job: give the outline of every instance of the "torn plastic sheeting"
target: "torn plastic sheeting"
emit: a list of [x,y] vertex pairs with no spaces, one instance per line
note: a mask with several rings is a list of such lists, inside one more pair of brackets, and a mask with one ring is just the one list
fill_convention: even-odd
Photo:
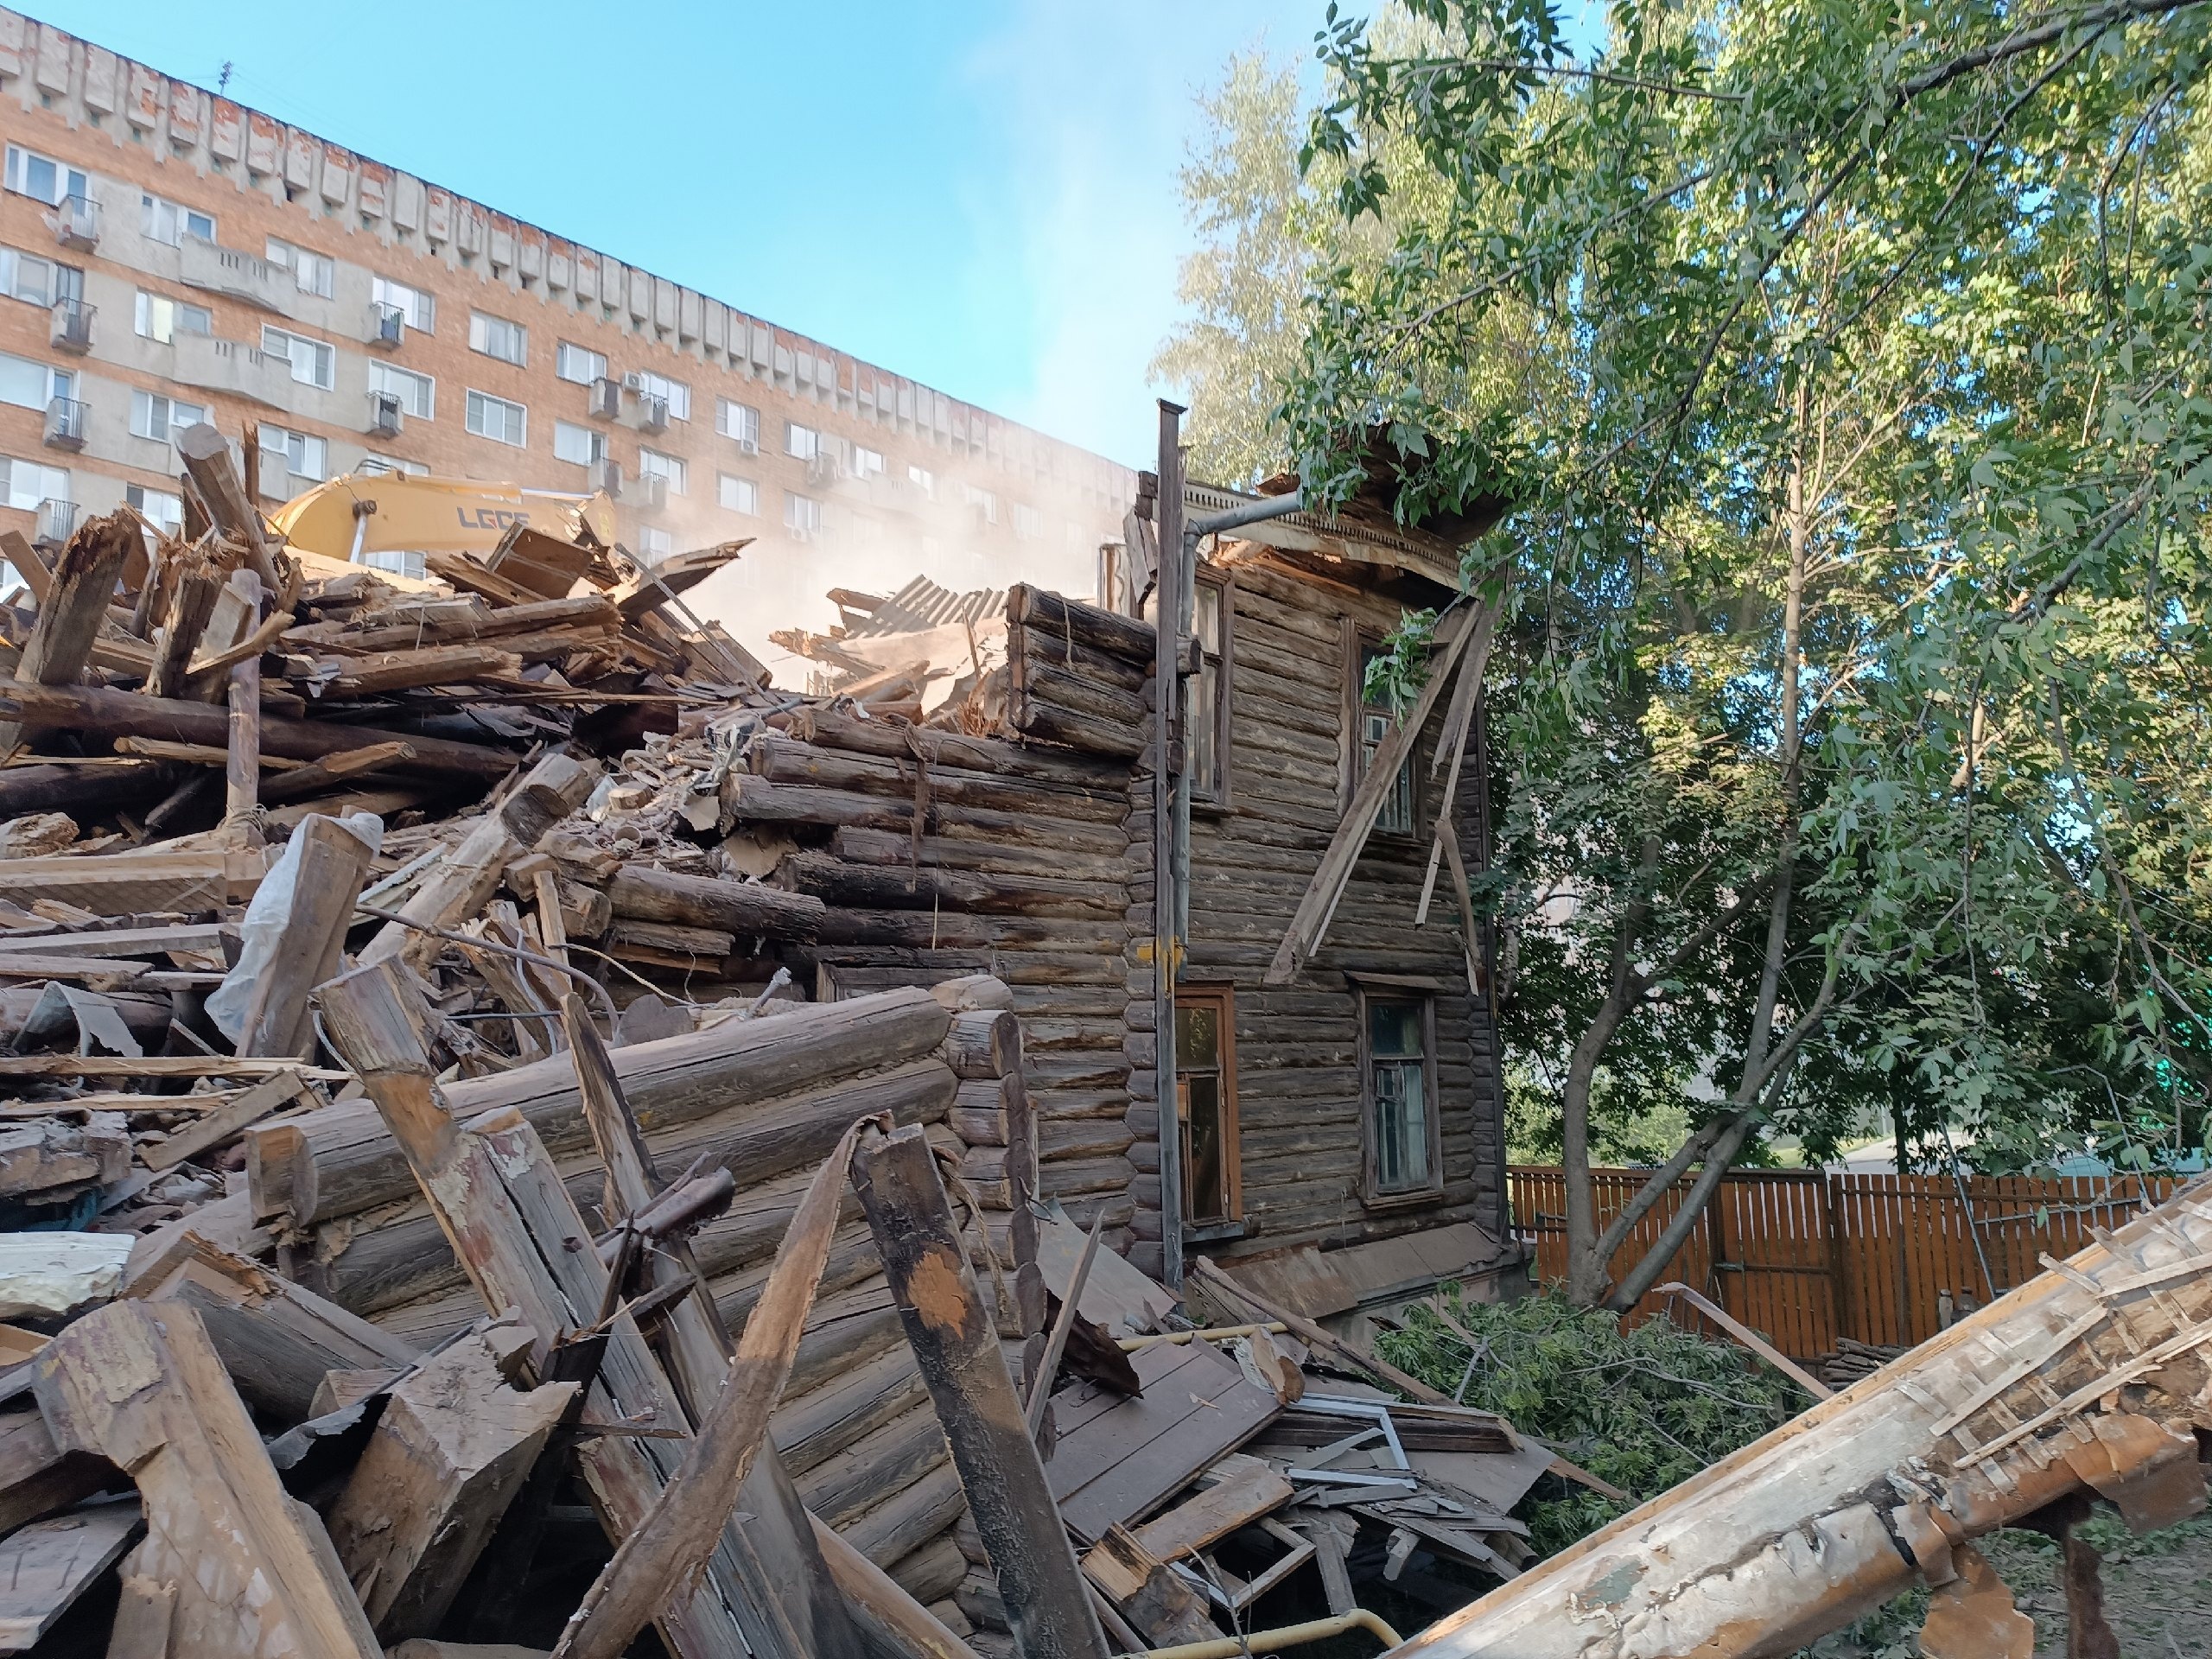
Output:
[[143,1048],[112,1002],[100,995],[49,980],[25,1023],[18,1039],[19,1045],[48,1040],[73,1027],[78,1033],[77,1052],[84,1054],[103,1052],[130,1058],[143,1057]]
[[[264,877],[241,922],[241,951],[236,963],[206,1001],[207,1014],[220,1032],[234,1043],[240,1039],[259,976],[277,950],[290,919],[304,828],[321,815],[309,815],[296,827],[282,855]],[[372,857],[379,849],[384,829],[382,820],[373,813],[359,812],[334,821],[368,846]]]

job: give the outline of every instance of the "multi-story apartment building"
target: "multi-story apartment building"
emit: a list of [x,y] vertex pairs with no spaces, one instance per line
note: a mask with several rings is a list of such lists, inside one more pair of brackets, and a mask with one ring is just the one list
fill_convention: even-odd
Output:
[[1020,578],[1090,593],[1101,542],[1117,539],[1135,475],[1112,462],[982,410],[44,24],[0,9],[0,523],[45,537],[128,499],[159,520],[180,516],[172,435],[200,418],[259,448],[260,487],[273,505],[327,478],[391,468],[617,496],[626,539],[646,557],[750,535],[758,541],[696,599],[765,656],[770,628],[821,624],[830,585],[887,591],[917,572],[955,588],[999,587]]

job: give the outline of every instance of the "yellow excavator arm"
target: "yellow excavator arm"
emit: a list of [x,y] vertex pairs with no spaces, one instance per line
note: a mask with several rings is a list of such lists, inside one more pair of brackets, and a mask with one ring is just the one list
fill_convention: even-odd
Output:
[[365,553],[490,552],[515,523],[533,523],[572,540],[580,520],[603,545],[612,545],[615,537],[615,506],[605,492],[587,495],[525,490],[516,485],[395,474],[345,475],[327,481],[290,500],[271,516],[271,522],[292,546],[340,561],[354,561]]

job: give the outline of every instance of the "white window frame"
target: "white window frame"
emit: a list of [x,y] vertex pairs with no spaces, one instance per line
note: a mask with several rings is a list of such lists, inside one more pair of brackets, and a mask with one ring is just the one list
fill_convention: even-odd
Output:
[[213,214],[192,208],[151,192],[142,192],[141,230],[145,238],[172,246],[180,246],[184,237],[190,234],[213,243],[216,238],[217,221]]
[[785,528],[809,539],[820,538],[823,528],[823,504],[819,499],[799,492],[785,490]]
[[785,427],[785,454],[789,457],[810,461],[817,458],[821,452],[822,435],[819,430],[799,423],[786,420]]
[[717,474],[717,500],[722,509],[753,518],[760,517],[760,488],[756,480],[725,473]]
[[[56,274],[67,268],[45,256],[11,247],[0,246],[0,296],[49,310],[61,296]],[[35,267],[43,274],[41,284],[35,292],[23,292],[23,278],[27,270]]]
[[372,392],[398,397],[404,412],[410,418],[429,422],[435,419],[435,383],[433,376],[380,361],[372,361],[368,366],[369,388]]
[[556,419],[554,430],[554,452],[556,459],[568,464],[588,467],[605,457],[607,451],[605,431],[600,428]]
[[319,435],[263,422],[257,427],[257,442],[263,453],[282,453],[285,457],[289,476],[319,483],[328,477],[327,440]]
[[150,489],[132,482],[125,486],[126,503],[158,527],[172,534],[181,531],[183,520],[182,502],[180,495]]
[[0,471],[6,478],[0,489],[7,505],[16,510],[36,512],[46,499],[71,501],[71,475],[67,469],[51,467],[37,461],[0,455]]
[[718,434],[736,442],[745,453],[758,454],[760,442],[760,412],[757,408],[732,399],[717,397],[716,425]]
[[[524,448],[527,445],[527,407],[523,404],[474,388],[467,391],[466,426],[471,434],[511,447]],[[512,411],[517,418],[517,435],[511,438],[499,432],[488,431],[483,423],[482,412],[493,406],[501,411]]]
[[[85,171],[27,147],[11,143],[6,149],[4,180],[6,190],[54,207],[73,195],[91,200],[89,176]],[[43,195],[31,189],[29,177],[33,162],[41,164],[54,170],[55,194]]]
[[690,417],[691,389],[687,384],[675,381],[650,372],[639,372],[638,377],[640,396],[660,397],[666,404],[670,419],[688,422]]
[[852,451],[852,470],[855,476],[862,479],[882,476],[886,470],[886,459],[882,452],[864,446],[855,445]]
[[936,499],[936,480],[934,474],[931,470],[910,463],[906,468],[908,481],[919,489],[926,498],[932,499]]
[[640,476],[659,476],[666,480],[668,493],[675,497],[688,494],[688,465],[684,459],[641,446],[639,451],[639,469]]
[[[469,345],[472,351],[518,367],[527,367],[527,325],[474,310],[470,316]],[[505,340],[503,331],[512,335],[513,355],[495,347],[493,341]]]
[[[132,389],[130,429],[134,436],[173,445],[181,429],[204,423],[209,418],[207,406],[187,402],[167,394],[143,389]],[[180,410],[191,417],[181,419]]]
[[76,377],[73,372],[58,368],[34,359],[21,357],[14,353],[0,353],[0,359],[31,371],[41,378],[41,393],[35,402],[27,403],[10,397],[0,398],[0,402],[42,412],[55,398],[72,398],[75,396]]
[[657,563],[673,555],[674,546],[672,534],[666,529],[652,525],[639,525],[639,552],[649,563]]
[[435,302],[434,295],[380,276],[372,276],[372,296],[373,303],[399,311],[407,328],[426,335],[434,334]]
[[[141,337],[171,345],[179,332],[203,334],[212,334],[212,311],[207,307],[141,289],[137,290],[134,314],[134,331]],[[179,327],[189,318],[196,318],[200,327]],[[167,321],[160,321],[165,314]]]
[[1040,510],[1024,503],[1016,503],[1014,508],[1014,529],[1017,538],[1023,540],[1035,540],[1043,537],[1044,518]]
[[604,354],[567,340],[561,340],[556,344],[556,378],[569,383],[589,385],[607,377],[607,359]]
[[298,291],[326,298],[333,297],[334,288],[335,261],[330,257],[274,237],[265,239],[265,255],[268,264],[291,271]]
[[263,325],[261,348],[264,353],[285,359],[290,365],[294,382],[328,391],[335,387],[335,347],[331,343],[269,325]]

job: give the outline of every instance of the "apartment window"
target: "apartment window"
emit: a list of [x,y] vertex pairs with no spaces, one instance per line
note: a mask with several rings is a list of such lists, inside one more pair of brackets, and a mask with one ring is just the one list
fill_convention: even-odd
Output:
[[798,423],[787,422],[785,428],[785,454],[791,457],[809,461],[814,460],[820,453],[821,435],[817,429]]
[[1206,1227],[1234,1223],[1242,1219],[1241,1154],[1237,1108],[1232,991],[1225,988],[1180,989],[1175,998],[1176,1085],[1182,1180],[1182,1218],[1187,1225]]
[[178,495],[149,489],[140,485],[126,485],[126,502],[155,525],[172,534],[181,531],[183,520],[181,499]]
[[[1379,641],[1361,637],[1346,623],[1350,648],[1346,651],[1347,677],[1345,705],[1355,740],[1350,749],[1352,767],[1344,789],[1346,801],[1369,772],[1377,752],[1399,726],[1399,711],[1388,701],[1370,701],[1365,690],[1368,669],[1383,652]],[[1413,754],[1408,751],[1375,820],[1374,832],[1387,835],[1412,835],[1416,817],[1415,781]]]
[[639,551],[648,563],[656,563],[670,556],[673,550],[672,536],[666,529],[645,524],[639,529]]
[[607,376],[607,359],[604,355],[563,340],[557,345],[556,366],[557,378],[588,385]]
[[1363,1165],[1363,1197],[1370,1205],[1435,1197],[1442,1189],[1440,1138],[1437,1111],[1433,996],[1362,987],[1360,993]]
[[907,476],[910,482],[920,490],[925,496],[933,499],[936,494],[936,480],[932,472],[918,466],[910,464],[907,468]]
[[[425,476],[429,469],[423,464],[370,453],[365,454],[356,471],[364,475]],[[423,574],[421,555],[410,555],[416,563],[404,573],[418,576]],[[378,565],[382,569],[398,569],[402,567]]]
[[1036,540],[1042,538],[1044,524],[1043,516],[1038,509],[1024,504],[1016,504],[1014,510],[1014,528],[1017,537],[1023,540]]
[[751,479],[723,474],[718,475],[717,493],[719,505],[726,510],[750,516],[758,516],[760,510],[760,495],[758,484]]
[[965,502],[976,514],[983,524],[995,525],[999,522],[999,503],[995,493],[971,486],[963,486],[963,491]]
[[405,370],[386,363],[372,362],[369,366],[369,387],[372,392],[396,397],[406,415],[425,421],[435,418],[435,379],[431,376]]
[[469,342],[471,349],[518,366],[526,365],[526,328],[522,325],[479,313],[471,314]]
[[70,498],[70,475],[67,470],[24,461],[0,457],[0,494],[4,494],[6,505],[12,509],[35,512],[47,500],[67,501]]
[[72,196],[89,198],[89,181],[84,172],[34,151],[11,144],[6,151],[5,187],[9,191],[29,196],[52,207]]
[[291,365],[291,377],[296,382],[327,391],[334,387],[334,349],[330,344],[264,325],[262,333],[262,350],[268,354],[288,359]]
[[212,334],[212,314],[208,308],[139,290],[136,296],[135,328],[137,334],[165,344],[171,343],[177,334]]
[[689,385],[652,372],[640,372],[636,377],[639,396],[661,398],[665,402],[670,419],[689,422],[691,390]]
[[375,304],[397,311],[409,329],[427,334],[434,332],[435,299],[429,293],[376,276],[372,282],[372,298]]
[[852,468],[855,476],[862,479],[881,476],[886,469],[885,458],[881,453],[865,447],[855,446],[852,457]]
[[658,476],[665,480],[669,494],[678,496],[687,493],[688,467],[685,461],[641,446],[639,452],[639,468],[641,476]]
[[785,524],[798,539],[818,537],[822,528],[822,505],[819,500],[795,492],[786,492]]
[[15,249],[0,247],[0,295],[48,308],[63,300],[81,300],[83,292],[83,270]]
[[756,408],[725,398],[717,398],[716,429],[720,435],[734,441],[748,452],[758,452],[760,433],[760,412]]
[[519,448],[526,442],[526,410],[522,404],[470,389],[467,395],[466,426],[468,432]]
[[332,297],[334,289],[334,261],[330,257],[271,237],[265,241],[266,257],[269,264],[292,271],[298,291],[327,298]]
[[207,410],[204,406],[174,399],[166,395],[134,389],[131,397],[130,429],[136,436],[170,443],[185,429],[207,420]]
[[554,450],[556,459],[576,465],[588,467],[603,459],[607,454],[604,433],[598,429],[556,420],[554,430]]
[[142,232],[148,238],[171,245],[178,245],[184,236],[189,235],[210,241],[215,240],[216,223],[213,216],[149,193],[142,194]]
[[0,353],[0,402],[43,411],[52,400],[74,397],[75,376],[71,372],[53,368],[35,360]]
[[1232,695],[1232,591],[1226,574],[1202,565],[1195,574],[1193,631],[1200,650],[1200,670],[1188,680],[1187,750],[1193,796],[1225,805],[1229,798],[1230,726]]
[[327,475],[327,445],[324,438],[263,423],[258,429],[258,445],[265,457],[281,455],[291,477],[321,482]]

